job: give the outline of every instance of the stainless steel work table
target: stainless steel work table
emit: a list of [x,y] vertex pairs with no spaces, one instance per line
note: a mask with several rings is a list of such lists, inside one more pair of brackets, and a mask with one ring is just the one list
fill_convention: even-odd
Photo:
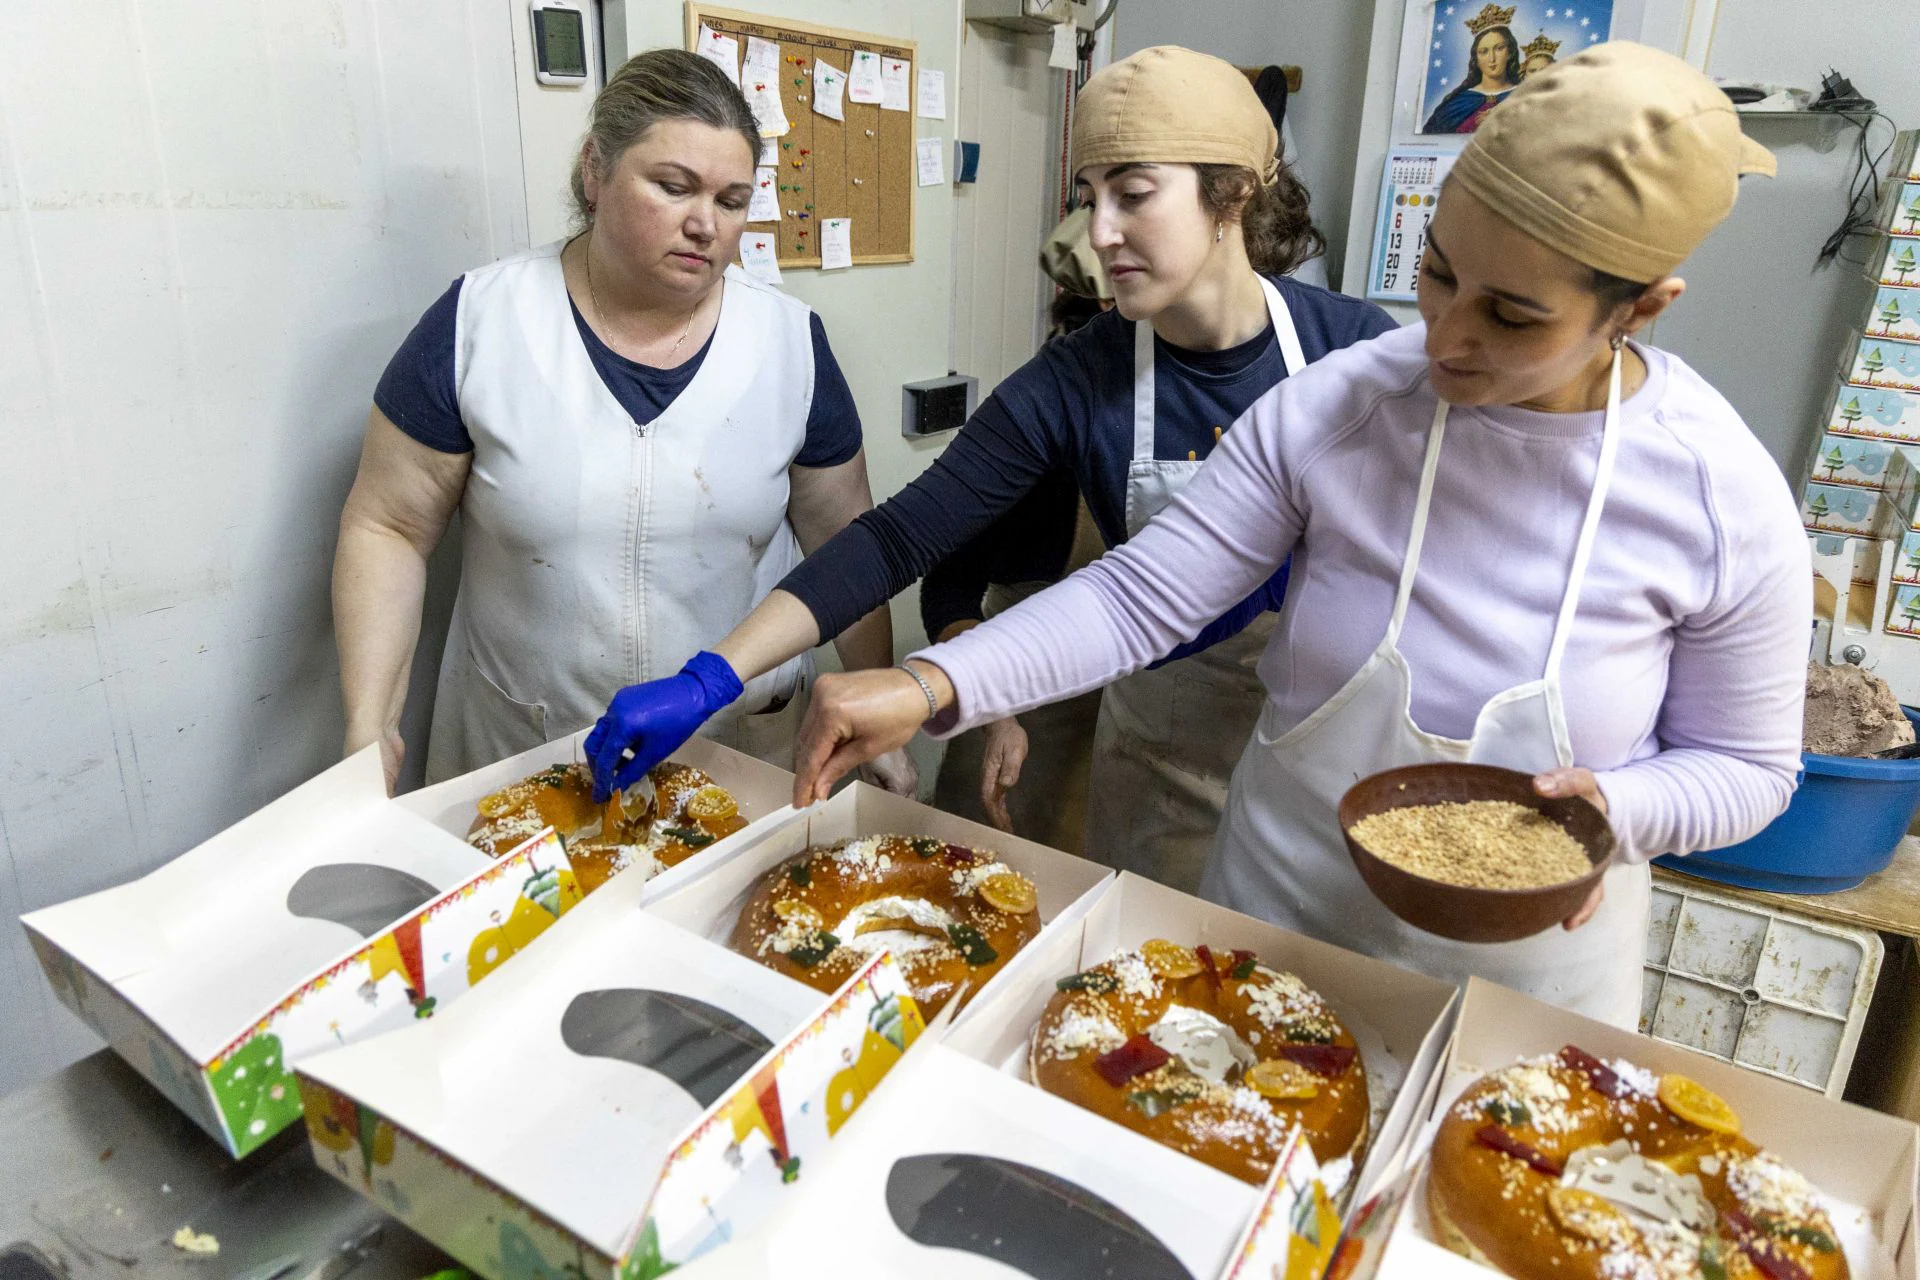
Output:
[[[39,1273],[7,1247],[25,1244],[55,1264],[55,1276],[253,1280],[415,1280],[456,1264],[443,1253],[315,1166],[303,1126],[296,1126],[244,1160],[236,1162],[112,1052],[104,1050],[0,1100],[0,1280],[24,1280]],[[172,1237],[182,1225],[216,1237],[218,1256],[189,1254],[173,1247]]]

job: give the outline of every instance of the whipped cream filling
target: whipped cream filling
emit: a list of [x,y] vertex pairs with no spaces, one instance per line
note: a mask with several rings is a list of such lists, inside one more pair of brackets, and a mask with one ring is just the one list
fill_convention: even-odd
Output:
[[1194,1075],[1215,1084],[1225,1084],[1229,1073],[1250,1068],[1258,1061],[1256,1053],[1231,1027],[1208,1013],[1174,1003],[1146,1033],[1152,1042],[1178,1060]]

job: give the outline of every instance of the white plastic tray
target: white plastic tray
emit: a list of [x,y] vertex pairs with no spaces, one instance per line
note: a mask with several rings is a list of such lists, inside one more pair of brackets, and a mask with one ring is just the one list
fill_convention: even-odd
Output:
[[1645,955],[1640,1032],[1839,1098],[1844,1089],[1883,956],[1883,943],[1875,931],[1814,922],[1791,911],[1759,907],[1706,890],[1655,883]]

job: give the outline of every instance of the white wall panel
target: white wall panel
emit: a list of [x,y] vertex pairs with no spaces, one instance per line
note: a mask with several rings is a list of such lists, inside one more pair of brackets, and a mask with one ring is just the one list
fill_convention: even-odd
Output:
[[327,590],[335,528],[376,377],[418,315],[458,273],[528,241],[512,22],[526,22],[524,6],[496,0],[15,0],[0,57],[0,439],[10,508],[0,575],[0,1018],[0,1093],[61,1063],[90,1042],[46,992],[14,915],[124,880],[168,859],[324,767],[339,751],[340,719]]
[[955,271],[954,310],[956,368],[979,377],[982,397],[1037,351],[1054,288],[1038,268],[1038,249],[1057,220],[1059,146],[1066,73],[1047,67],[1050,38],[968,23],[961,44],[958,137],[982,144],[979,182],[955,188]]

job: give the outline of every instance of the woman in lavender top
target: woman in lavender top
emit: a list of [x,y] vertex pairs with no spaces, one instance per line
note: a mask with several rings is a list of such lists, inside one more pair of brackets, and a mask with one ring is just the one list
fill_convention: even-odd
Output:
[[[1291,554],[1293,586],[1260,668],[1270,699],[1239,763],[1202,889],[1209,897],[1311,934],[1456,981],[1474,973],[1624,1026],[1636,1018],[1651,855],[1716,847],[1749,837],[1784,809],[1796,777],[1811,580],[1804,538],[1786,481],[1726,401],[1676,357],[1629,340],[1684,292],[1673,270],[1731,209],[1739,175],[1772,172],[1771,156],[1742,136],[1730,105],[1704,76],[1666,53],[1620,42],[1596,47],[1527,81],[1477,131],[1444,189],[1418,285],[1422,324],[1334,353],[1256,400],[1194,482],[1125,547],[987,624],[908,659],[908,673],[867,672],[822,682],[802,737],[796,801],[814,800],[852,765],[927,728],[942,734],[1105,683],[1193,633]],[[1608,812],[1624,854],[1566,926],[1512,944],[1480,945],[1444,941],[1400,921],[1369,895],[1346,857],[1333,811],[1356,778],[1404,763],[1481,760],[1533,772],[1542,795],[1583,797]]]

